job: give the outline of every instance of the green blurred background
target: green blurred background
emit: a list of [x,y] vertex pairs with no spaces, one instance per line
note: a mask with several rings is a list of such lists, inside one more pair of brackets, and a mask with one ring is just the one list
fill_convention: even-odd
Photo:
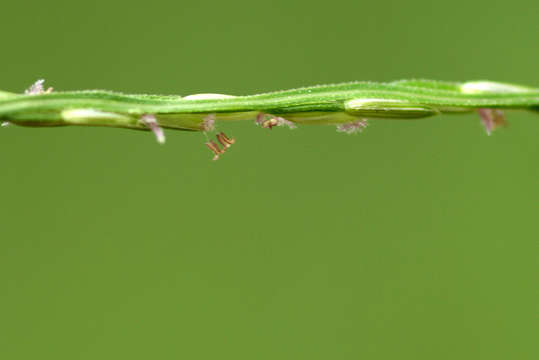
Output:
[[[294,131],[279,128],[270,132],[244,122],[220,125],[237,143],[220,161],[213,163],[202,134],[167,131],[167,146],[159,146],[151,134],[117,129],[87,128],[40,129],[11,127],[0,130],[0,149],[2,154],[0,224],[0,359],[537,359],[539,355],[538,291],[539,117],[531,113],[508,113],[510,126],[487,138],[476,115],[446,116],[416,121],[378,120],[359,136],[346,136],[329,127],[306,126]],[[137,93],[189,94],[203,92],[246,94],[309,85],[356,80],[386,81],[416,77],[455,81],[485,79],[538,86],[538,1],[274,1],[183,2],[158,0],[146,3],[100,1],[4,2],[1,9],[0,89],[21,92],[39,77],[58,90],[98,88]]]

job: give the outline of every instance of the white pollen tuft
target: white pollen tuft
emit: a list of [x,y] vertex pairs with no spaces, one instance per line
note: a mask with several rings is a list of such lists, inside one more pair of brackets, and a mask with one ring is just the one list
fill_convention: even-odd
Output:
[[41,94],[45,92],[44,89],[43,85],[45,81],[44,79],[39,79],[26,90],[25,89],[25,94],[28,95],[36,95]]
[[358,120],[344,124],[338,125],[337,128],[337,132],[343,132],[349,134],[353,134],[358,132],[362,132],[368,125],[368,120],[366,119],[358,119]]
[[164,132],[163,130],[158,124],[155,116],[150,114],[146,114],[141,117],[141,122],[145,124],[152,131],[156,137],[157,142],[160,144],[164,144],[166,139],[165,138]]
[[202,130],[206,132],[212,131],[215,130],[215,123],[216,115],[214,114],[209,114],[203,118],[202,126]]

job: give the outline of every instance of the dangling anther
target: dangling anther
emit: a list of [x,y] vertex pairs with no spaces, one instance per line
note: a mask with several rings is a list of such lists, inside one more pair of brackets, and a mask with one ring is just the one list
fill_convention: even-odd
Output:
[[210,141],[205,143],[205,144],[214,154],[214,156],[212,160],[215,161],[219,159],[219,156],[225,152],[225,150],[219,148],[219,147],[214,141],[210,140]]
[[235,139],[232,138],[232,139],[229,138],[222,132],[217,135],[217,139],[220,143],[225,149],[229,148],[231,145],[235,143]]
[[221,132],[217,135],[217,139],[219,142],[223,147],[223,149],[221,149],[218,145],[218,144],[211,140],[205,143],[205,144],[214,154],[213,161],[218,160],[220,155],[224,154],[229,147],[233,144],[235,143],[235,139],[231,138],[229,138],[222,132]]

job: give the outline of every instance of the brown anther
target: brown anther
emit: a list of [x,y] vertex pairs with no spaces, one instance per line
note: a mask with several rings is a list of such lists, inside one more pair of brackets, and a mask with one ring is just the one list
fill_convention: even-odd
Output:
[[271,130],[273,126],[278,126],[279,124],[278,120],[274,117],[270,118],[271,119],[266,120],[270,115],[263,113],[257,113],[256,123],[263,128],[268,128]]
[[223,154],[225,151],[219,148],[219,146],[213,141],[208,141],[210,142],[206,142],[205,144],[215,155],[213,159],[214,161],[218,159],[220,154]]
[[217,135],[218,142],[219,141],[223,147],[228,148],[233,144],[235,143],[235,139],[232,138],[232,139],[229,138],[222,132]]
[[228,148],[233,144],[235,143],[235,139],[231,138],[229,138],[222,132],[217,135],[217,139],[219,142],[223,147],[223,149],[221,149],[218,145],[218,144],[211,140],[210,141],[205,143],[205,144],[215,155],[213,158],[214,161],[219,159],[220,155],[225,153]]
[[270,119],[265,121],[260,125],[264,128],[268,128],[271,130],[274,126],[278,126],[279,124],[279,123],[278,119],[274,118],[272,118]]
[[216,137],[219,142],[225,149],[231,146],[231,145],[226,142],[222,137],[222,133],[218,133]]

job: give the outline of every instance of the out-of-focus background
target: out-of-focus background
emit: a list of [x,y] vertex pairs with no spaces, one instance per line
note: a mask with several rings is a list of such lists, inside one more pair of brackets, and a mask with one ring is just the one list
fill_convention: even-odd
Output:
[[[212,162],[203,134],[167,131],[167,144],[160,147],[150,133],[105,128],[2,128],[0,132],[0,359],[538,359],[538,295],[539,117],[533,113],[509,112],[510,126],[487,137],[476,115],[444,116],[417,121],[377,120],[360,136],[339,135],[333,127],[315,126],[268,131],[243,121],[219,127],[238,142],[219,162]],[[454,81],[486,79],[539,86],[537,1],[334,1],[210,2],[154,1],[149,3],[97,1],[9,2],[2,4],[0,74],[0,90],[21,92],[39,77],[58,90],[106,89],[135,93],[189,94],[203,92],[246,94],[318,84],[358,80],[387,81],[415,77]]]

